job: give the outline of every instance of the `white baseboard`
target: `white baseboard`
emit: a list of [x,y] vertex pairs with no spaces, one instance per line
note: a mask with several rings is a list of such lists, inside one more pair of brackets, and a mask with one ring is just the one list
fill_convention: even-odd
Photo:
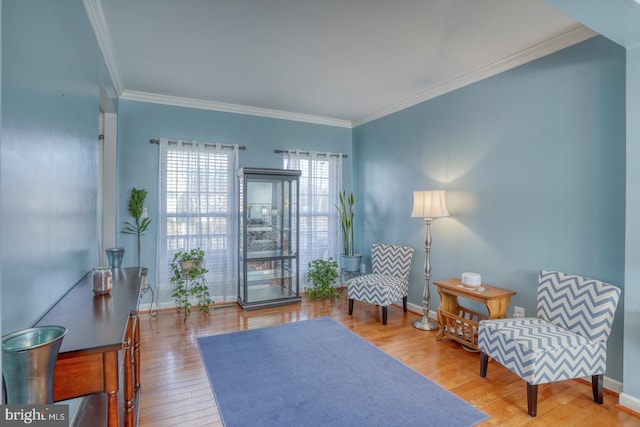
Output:
[[[621,395],[622,394],[623,386],[622,382],[610,378],[606,376],[604,376],[603,387],[608,390],[612,391]],[[590,377],[587,381],[591,381]]]
[[[414,312],[420,315],[423,315],[423,307],[412,303],[407,303],[407,307],[408,311]],[[431,309],[431,307],[430,306],[429,313],[429,318],[433,318],[431,319],[437,320],[437,312]]]
[[640,399],[625,393],[619,393],[619,405],[629,409],[636,412],[640,412]]
[[170,302],[159,303],[154,302],[152,307],[152,303],[140,303],[138,309],[139,312],[147,312],[151,310],[153,307],[154,310],[175,309],[176,307],[175,303],[172,301]]
[[[138,311],[141,312],[145,312],[150,310],[151,304],[149,303],[141,303],[140,305],[139,303]],[[154,306],[156,305],[155,303]]]

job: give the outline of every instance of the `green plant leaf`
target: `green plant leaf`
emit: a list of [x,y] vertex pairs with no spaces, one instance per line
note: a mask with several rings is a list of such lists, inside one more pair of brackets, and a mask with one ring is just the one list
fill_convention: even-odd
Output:
[[131,191],[130,197],[128,203],[128,213],[134,218],[134,222],[125,222],[124,227],[121,231],[125,234],[133,234],[137,235],[137,256],[138,266],[140,266],[141,238],[148,229],[151,222],[150,218],[142,218],[146,198],[148,194],[147,190],[143,189],[137,189],[134,187]]
[[332,286],[334,281],[340,276],[337,274],[338,264],[332,257],[328,259],[317,259],[308,263],[307,282],[311,283],[312,287],[305,288],[308,297],[313,299],[332,298],[339,298],[340,296],[335,288]]
[[354,211],[355,199],[352,191],[348,196],[344,190],[339,193],[339,203],[335,206],[340,215],[340,221],[341,225],[344,250],[344,254],[350,256],[354,254],[355,249],[354,232],[353,228],[354,220]]

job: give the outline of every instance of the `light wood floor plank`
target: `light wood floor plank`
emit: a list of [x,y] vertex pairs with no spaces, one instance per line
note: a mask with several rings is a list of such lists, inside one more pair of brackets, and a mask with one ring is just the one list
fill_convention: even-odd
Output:
[[435,341],[436,332],[417,331],[411,324],[418,316],[413,313],[403,313],[399,307],[389,308],[387,327],[380,324],[380,308],[356,301],[353,316],[348,316],[346,299],[331,301],[309,301],[304,298],[301,304],[244,312],[237,307],[216,308],[208,315],[195,311],[185,319],[174,311],[162,311],[157,317],[141,314],[141,399],[139,425],[143,427],[207,426],[222,427],[222,423],[197,346],[197,337],[271,326],[325,316],[330,317],[407,365],[489,415],[489,419],[481,423],[481,427],[504,426],[640,426],[640,418],[617,408],[618,395],[606,391],[604,405],[593,403],[590,384],[577,381],[567,381],[539,386],[538,416],[532,419],[527,415],[526,396],[526,383],[495,362],[489,364],[487,379],[479,378],[479,354],[466,351],[457,344],[449,341]]

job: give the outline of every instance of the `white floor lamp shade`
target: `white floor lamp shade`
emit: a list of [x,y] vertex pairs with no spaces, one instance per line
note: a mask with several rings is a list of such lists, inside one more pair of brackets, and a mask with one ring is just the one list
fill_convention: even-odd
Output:
[[430,218],[432,219],[449,216],[449,214],[446,203],[445,195],[445,191],[439,190],[434,191],[414,191],[414,202],[413,206],[412,217]]

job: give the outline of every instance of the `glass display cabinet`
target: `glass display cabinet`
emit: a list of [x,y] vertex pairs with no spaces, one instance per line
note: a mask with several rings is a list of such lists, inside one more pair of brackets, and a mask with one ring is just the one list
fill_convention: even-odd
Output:
[[300,171],[275,169],[243,168],[238,171],[239,187],[239,264],[238,303],[245,310],[261,308],[300,302],[299,282],[298,235],[299,212],[298,203]]

